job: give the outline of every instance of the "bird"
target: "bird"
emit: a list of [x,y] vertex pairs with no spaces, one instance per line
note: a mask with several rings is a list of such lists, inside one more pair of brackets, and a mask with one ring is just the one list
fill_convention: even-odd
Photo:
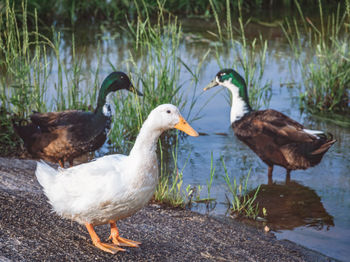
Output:
[[[163,104],[153,109],[142,125],[133,147],[128,155],[114,154],[98,158],[94,161],[78,165],[65,169],[61,168],[57,170],[47,164],[43,161],[37,162],[36,176],[55,212],[64,218],[75,221],[86,226],[94,245],[101,250],[114,254],[119,251],[124,251],[120,246],[137,247],[142,243],[120,237],[116,221],[130,216],[143,207],[153,196],[158,180],[158,165],[156,152],[158,138],[164,131],[174,128],[181,130],[191,136],[198,136],[197,132],[191,127],[181,115],[177,107],[170,104]],[[101,242],[94,230],[94,226],[110,223],[112,244]]]
[[290,174],[292,170],[305,169],[319,164],[323,156],[336,141],[332,136],[322,131],[306,129],[303,125],[292,119],[280,112],[272,109],[254,111],[250,106],[246,83],[243,77],[233,69],[222,69],[217,73],[215,77],[204,89],[205,91],[219,85],[226,87],[232,94],[232,103],[230,115],[231,127],[233,128],[235,135],[253,151],[257,154],[262,161],[268,165],[268,180],[270,185],[272,182],[272,176],[274,165],[283,166],[286,170],[286,182],[290,181]]
[[12,120],[14,130],[23,141],[26,149],[33,157],[57,163],[63,168],[66,161],[69,162],[70,167],[72,167],[74,158],[78,157],[87,152],[95,151],[103,145],[106,139],[111,126],[111,118],[112,116],[110,104],[106,103],[106,98],[109,93],[124,89],[135,93],[140,96],[143,94],[134,88],[128,76],[122,72],[111,72],[104,80],[99,91],[96,108],[93,112],[77,110],[68,110],[57,112],[40,113],[36,112],[30,115],[31,123],[25,119],[26,125],[23,124],[24,120]]

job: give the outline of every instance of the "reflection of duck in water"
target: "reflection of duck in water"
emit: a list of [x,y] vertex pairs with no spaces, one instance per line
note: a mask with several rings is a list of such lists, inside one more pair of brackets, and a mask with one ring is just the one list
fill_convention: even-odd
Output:
[[[314,190],[308,187],[302,185],[294,181],[292,181],[286,184],[277,184],[261,185],[256,200],[259,205],[259,216],[263,217],[262,210],[264,207],[267,211],[267,215],[266,217],[268,225],[274,230],[294,229],[294,228],[302,226],[312,227],[321,230],[326,226],[327,231],[330,226],[334,226],[333,217],[327,213],[322,203],[320,198]],[[254,195],[255,189],[248,194],[250,195]]]

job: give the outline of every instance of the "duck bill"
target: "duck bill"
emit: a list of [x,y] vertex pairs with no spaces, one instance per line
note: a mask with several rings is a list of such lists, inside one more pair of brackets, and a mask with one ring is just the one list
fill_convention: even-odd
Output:
[[182,131],[191,136],[193,136],[195,137],[200,135],[188,124],[184,118],[180,116],[180,120],[179,123],[177,123],[174,127],[177,129]]
[[143,96],[143,94],[139,91],[132,85],[130,85],[129,90],[130,91],[137,94],[139,96]]
[[216,79],[213,80],[202,90],[206,91],[214,87],[219,85],[216,80]]

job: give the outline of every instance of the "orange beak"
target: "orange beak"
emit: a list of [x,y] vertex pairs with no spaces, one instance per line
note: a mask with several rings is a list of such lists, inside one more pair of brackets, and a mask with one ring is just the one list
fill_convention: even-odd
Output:
[[174,127],[177,129],[182,131],[191,136],[199,136],[199,134],[188,124],[184,118],[180,116],[180,120],[179,123],[177,123]]

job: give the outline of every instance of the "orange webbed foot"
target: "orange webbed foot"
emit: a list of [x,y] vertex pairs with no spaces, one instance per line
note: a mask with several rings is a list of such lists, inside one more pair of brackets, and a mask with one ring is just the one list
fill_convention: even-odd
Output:
[[102,243],[96,233],[92,225],[88,223],[85,224],[85,225],[91,237],[93,244],[98,248],[106,252],[108,252],[114,254],[115,254],[120,251],[125,251],[125,249],[119,247],[118,245],[106,243]]
[[112,239],[112,241],[115,245],[120,246],[137,247],[141,244],[140,242],[124,238],[119,236],[119,232],[115,222],[112,222],[110,223],[111,227],[111,234],[108,239],[108,240]]
[[127,251],[124,249],[119,247],[119,246],[113,244],[98,242],[95,243],[94,241],[94,245],[98,248],[106,252],[108,252],[114,254],[115,254],[120,251]]

